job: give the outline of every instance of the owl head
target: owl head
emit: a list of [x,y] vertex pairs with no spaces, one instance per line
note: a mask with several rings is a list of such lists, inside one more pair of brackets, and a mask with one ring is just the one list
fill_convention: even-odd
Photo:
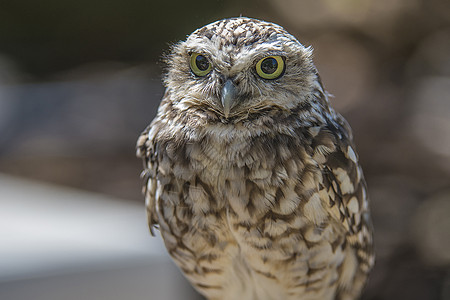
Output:
[[[240,17],[217,21],[196,30],[186,40],[175,45],[167,59],[168,69],[165,79],[166,88],[172,102],[179,110],[187,112],[200,109],[212,112],[223,121],[238,120],[256,114],[271,111],[289,112],[300,105],[308,104],[324,106],[328,101],[322,99],[324,94],[316,69],[312,61],[312,50],[302,45],[298,40],[279,25],[250,18]],[[318,90],[322,96],[317,95]]]

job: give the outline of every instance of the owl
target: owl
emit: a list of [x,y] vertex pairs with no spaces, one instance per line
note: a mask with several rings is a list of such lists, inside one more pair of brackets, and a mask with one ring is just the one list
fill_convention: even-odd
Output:
[[240,17],[221,20],[197,29],[186,40],[175,45],[167,57],[167,73],[164,79],[165,93],[155,118],[139,137],[137,144],[137,154],[144,162],[143,178],[149,227],[159,229],[169,254],[193,286],[209,300],[244,300],[293,299],[300,300],[355,299],[359,297],[374,262],[371,222],[366,185],[352,139],[352,133],[347,121],[332,108],[312,59],[312,49],[304,46],[293,36],[276,24],[249,18]]

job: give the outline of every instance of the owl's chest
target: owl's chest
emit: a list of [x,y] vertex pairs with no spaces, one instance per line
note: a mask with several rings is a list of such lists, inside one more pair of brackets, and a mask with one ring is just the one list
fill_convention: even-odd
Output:
[[[275,294],[267,299],[276,299],[281,292],[282,280],[277,278],[276,274],[292,273],[293,278],[298,275],[308,277],[301,272],[308,270],[306,259],[318,254],[309,253],[308,246],[313,242],[327,251],[329,247],[325,239],[334,229],[323,223],[327,213],[318,196],[305,203],[306,195],[311,196],[311,191],[316,189],[321,175],[316,166],[303,148],[297,147],[291,151],[288,145],[271,144],[254,141],[251,143],[211,143],[186,145],[183,155],[184,161],[173,160],[161,161],[158,180],[157,200],[158,214],[162,235],[171,254],[190,279],[194,282],[208,278],[207,284],[235,287],[243,286],[253,288],[231,291],[236,296],[247,292],[249,296],[245,299],[266,299],[255,293],[263,291],[263,295]],[[306,211],[314,211],[313,215],[325,230],[318,231],[309,216],[302,214]],[[318,257],[318,264],[326,264],[330,256]],[[219,270],[222,275],[208,274],[209,270]],[[263,286],[255,287],[253,282],[264,282]],[[292,257],[299,257],[298,262],[292,263]],[[292,266],[292,272],[286,269]],[[314,253],[320,252],[316,248]]]
[[[173,206],[175,215],[197,227],[208,226],[218,224],[227,230],[235,230],[240,226],[265,222],[273,213],[288,219],[290,215],[301,216],[301,204],[305,192],[310,194],[313,189],[317,190],[321,175],[316,163],[307,152],[305,146],[296,139],[259,137],[251,139],[243,137],[238,138],[216,137],[196,142],[188,143],[174,151],[168,151],[176,146],[172,145],[167,146],[159,163],[158,196],[166,206]],[[290,220],[295,224],[303,221]],[[279,227],[271,224],[270,228]]]

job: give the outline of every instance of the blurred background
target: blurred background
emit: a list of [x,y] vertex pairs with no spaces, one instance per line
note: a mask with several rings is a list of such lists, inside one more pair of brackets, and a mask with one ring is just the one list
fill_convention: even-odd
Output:
[[198,27],[225,17],[244,15],[279,23],[306,45],[312,45],[315,50],[315,61],[327,90],[334,95],[333,104],[351,123],[369,187],[375,228],[377,262],[363,299],[450,299],[450,3],[445,0],[274,0],[189,1],[51,0],[33,1],[0,1],[0,299],[154,299],[158,300],[201,299],[188,285],[165,253],[160,238],[151,238],[147,231],[140,177],[141,163],[135,156],[135,140],[153,117],[163,92],[161,55],[168,51],[170,44],[182,39]]

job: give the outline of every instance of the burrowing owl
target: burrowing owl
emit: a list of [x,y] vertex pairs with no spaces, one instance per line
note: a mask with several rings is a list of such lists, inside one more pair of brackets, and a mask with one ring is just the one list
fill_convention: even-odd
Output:
[[305,47],[281,27],[272,23],[244,17],[221,20],[196,30],[185,41],[175,45],[167,59],[166,91],[156,117],[138,139],[137,152],[144,161],[145,195],[149,226],[159,228],[169,253],[196,289],[209,299],[321,299],[354,299],[359,296],[373,263],[371,223],[365,182],[352,139],[351,129],[345,120],[329,106],[329,101],[311,57],[311,49]]

